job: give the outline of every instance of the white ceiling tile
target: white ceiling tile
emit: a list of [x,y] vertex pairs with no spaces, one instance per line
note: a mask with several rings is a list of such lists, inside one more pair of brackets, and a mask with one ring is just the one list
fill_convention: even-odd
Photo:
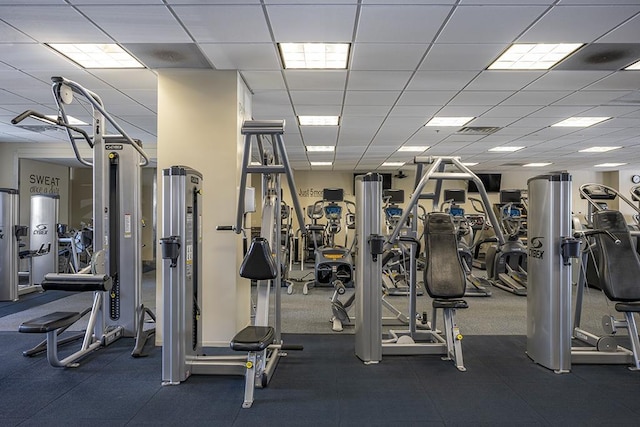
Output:
[[276,49],[272,43],[218,43],[214,44],[208,43],[204,43],[199,45],[203,52],[217,69],[264,70],[280,70],[281,68]]
[[440,110],[441,106],[414,106],[396,105],[390,113],[389,116],[392,117],[421,117],[425,119],[433,116]]
[[520,90],[532,82],[544,75],[545,71],[510,71],[484,70],[464,89],[489,91],[490,90]]
[[267,12],[273,31],[275,42],[351,42],[353,33],[356,13],[356,5],[267,5]]
[[326,116],[339,116],[341,112],[341,105],[296,105],[295,110],[298,115],[303,115]]
[[290,90],[344,90],[346,79],[346,71],[336,70],[317,71],[311,70],[284,70],[285,76]]
[[476,72],[468,71],[417,71],[407,87],[407,90],[431,90],[435,91],[460,90],[464,88],[477,74]]
[[60,6],[36,5],[32,7],[10,6],[0,6],[0,18],[40,42],[56,42],[60,43],[67,42],[112,42],[109,38],[93,24],[74,9],[67,5]]
[[252,105],[252,116],[256,119],[285,119],[287,124],[287,131],[295,128],[297,121],[294,115],[292,107],[289,105],[285,105],[263,104],[254,102]]
[[553,106],[548,106],[540,109],[530,114],[528,117],[540,117],[555,118],[559,121],[569,117],[580,115],[588,115],[583,113],[587,111],[588,107],[580,106],[561,106],[555,105]]
[[0,43],[11,43],[30,42],[34,42],[31,38],[13,28],[4,22],[0,21]]
[[64,73],[65,70],[77,70],[78,66],[63,57],[47,47],[39,44],[0,44],[0,59],[4,62],[11,65],[15,68],[24,71],[49,70],[53,73]]
[[427,44],[401,44],[357,43],[353,46],[351,70],[415,70],[426,50]]
[[446,106],[462,106],[466,105],[473,106],[479,105],[488,106],[492,106],[498,104],[515,93],[511,91],[501,91],[497,90],[493,91],[487,90],[463,90],[456,95]]
[[583,116],[604,117],[622,117],[635,118],[631,117],[630,113],[637,112],[639,111],[640,105],[630,105],[628,106],[598,106],[594,108],[589,108],[585,110],[584,109]]
[[170,43],[191,42],[191,39],[167,7],[163,5],[125,5],[119,6],[106,5],[102,6],[82,6],[78,9],[112,37],[122,43]]
[[290,93],[292,99],[295,104],[300,105],[304,104],[311,105],[324,105],[341,106],[344,93],[343,91],[314,91],[310,90],[308,91],[300,90],[292,91]]
[[261,5],[197,5],[183,6],[179,5],[172,8],[178,17],[187,27],[192,36],[199,42],[239,42],[262,43],[270,42],[271,38]]
[[616,5],[600,6],[565,6],[561,4],[554,7],[534,25],[522,35],[518,42],[525,43],[556,43],[560,41],[567,43],[588,43],[598,38],[614,27],[640,11],[640,6],[622,6]]
[[[598,40],[599,43],[614,43],[637,42],[638,38],[638,34],[640,34],[640,15],[636,15],[636,16],[609,32]],[[637,4],[637,0],[627,0],[628,4]],[[617,1],[617,3],[622,3],[621,1]]]
[[[111,69],[107,70],[90,70],[89,72],[97,78],[118,89],[125,90],[131,89],[140,90],[157,90],[157,76],[153,71],[146,69],[140,69],[124,70]],[[98,89],[92,84],[92,90],[96,91]]]
[[607,103],[628,93],[624,91],[589,91],[583,90],[572,94],[557,101],[556,105],[598,105]]
[[494,107],[483,114],[483,117],[491,118],[492,117],[518,118],[526,116],[532,113],[541,108],[541,106],[519,106],[515,105],[505,106],[499,106]]
[[501,105],[506,106],[510,105],[517,106],[544,106],[549,105],[570,94],[572,92],[566,91],[521,91],[501,103]]
[[374,90],[383,86],[386,90],[400,89],[404,88],[411,75],[411,72],[405,71],[351,71],[349,76],[348,89],[349,91],[358,90]]
[[524,88],[525,91],[530,90],[546,91],[555,90],[579,90],[592,83],[597,81],[611,73],[607,71],[577,71],[555,70],[551,70],[535,81]]
[[337,140],[338,126],[302,126],[300,127],[305,144],[310,145],[335,145]]
[[286,88],[284,82],[281,71],[242,71],[241,73],[250,89],[253,91],[276,90],[283,90]]
[[540,117],[527,117],[514,122],[509,127],[518,128],[524,127],[527,128],[541,128],[550,126],[558,122],[556,118]]
[[345,105],[367,105],[390,106],[395,102],[400,94],[400,91],[379,90],[365,91],[360,91],[346,90]]
[[472,41],[476,43],[510,43],[525,29],[541,15],[545,12],[546,7],[540,6],[457,6],[452,17],[436,41],[436,43],[468,43]]
[[584,88],[589,91],[596,90],[640,90],[640,74],[636,71],[618,71]]
[[398,101],[397,105],[402,106],[441,106],[448,103],[457,93],[457,91],[415,91],[412,90],[408,91],[404,91]]
[[451,9],[451,6],[409,5],[395,4],[391,5],[362,5],[356,38],[356,42],[408,43],[430,43]]
[[373,116],[382,117],[386,116],[389,112],[390,106],[379,106],[373,105],[369,106],[359,105],[354,106],[346,105],[343,109],[343,116]]
[[508,45],[504,44],[479,44],[474,42],[466,44],[444,43],[439,43],[433,44],[420,68],[422,70],[445,70],[468,71],[482,71],[501,54],[506,49]]
[[[490,105],[447,105],[440,109],[437,114],[438,116],[453,117],[477,117],[481,115],[493,107]],[[473,121],[468,123],[469,126],[473,125]]]
[[253,104],[289,105],[290,105],[290,100],[288,95],[286,91],[282,90],[266,90],[264,91],[256,91],[253,96],[252,101]]

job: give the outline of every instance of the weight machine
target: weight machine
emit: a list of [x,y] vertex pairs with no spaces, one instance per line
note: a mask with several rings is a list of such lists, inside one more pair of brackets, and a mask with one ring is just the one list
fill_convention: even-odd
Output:
[[[65,130],[76,158],[81,164],[93,168],[93,193],[94,255],[90,267],[78,274],[63,274],[47,273],[41,284],[44,290],[94,291],[94,300],[91,308],[79,313],[57,312],[26,322],[20,326],[20,332],[35,333],[47,333],[47,340],[24,354],[30,356],[46,350],[49,362],[55,366],[77,366],[77,361],[92,351],[109,344],[121,337],[135,337],[136,341],[132,356],[137,357],[143,356],[144,343],[155,333],[155,328],[143,329],[148,317],[155,322],[155,315],[141,303],[141,234],[140,169],[149,163],[149,158],[143,150],[141,142],[130,137],[107,111],[99,95],[64,77],[52,77],[52,92],[58,108],[58,117],[52,118],[32,110],[26,110],[11,121],[16,124],[29,117],[50,123]],[[62,360],[57,357],[58,335],[86,314],[90,314],[88,327],[85,332],[81,349]],[[91,134],[76,125],[70,123],[66,108],[75,100],[91,113]],[[87,160],[80,155],[77,141],[85,141],[92,150],[92,160]],[[114,135],[106,134],[107,125],[111,127],[118,133]]]
[[[282,138],[284,131],[284,121],[244,121],[241,131],[245,139],[236,225],[232,226],[218,226],[217,230],[232,230],[239,234],[244,232],[245,198],[248,173],[262,174],[262,217],[261,236],[253,240],[240,267],[240,276],[256,281],[256,309],[253,323],[237,333],[230,343],[231,349],[245,354],[206,356],[202,354],[202,328],[200,308],[202,304],[202,193],[203,177],[199,172],[184,166],[174,166],[163,171],[163,232],[166,237],[161,239],[164,262],[162,272],[164,304],[164,319],[162,359],[162,385],[175,385],[187,380],[190,375],[241,375],[245,376],[244,409],[253,406],[254,387],[266,387],[270,381],[280,358],[286,355],[285,350],[302,350],[300,346],[284,345],[281,335],[280,319],[282,269],[285,259],[280,249],[282,219],[280,174],[286,174],[293,201],[293,208],[302,227],[304,222],[295,191],[295,185]],[[256,140],[263,164],[259,166],[250,165],[253,136]],[[270,319],[270,291],[275,291],[274,319]]]
[[[640,311],[640,288],[636,285],[640,272],[640,260],[632,245],[631,233],[620,211],[602,209],[597,200],[589,197],[589,192],[584,193],[582,189],[596,184],[581,187],[581,193],[593,208],[590,216],[593,229],[571,232],[571,176],[565,172],[534,177],[528,181],[530,217],[528,227],[529,253],[529,292],[527,296],[527,354],[533,361],[558,373],[569,372],[573,364],[629,364],[634,371],[640,369],[640,345],[634,314]],[[605,315],[601,321],[605,335],[600,335],[584,330],[580,325],[583,295],[586,284],[585,263],[592,248],[596,248],[599,284],[609,300],[615,303],[615,310],[624,314],[625,320],[616,320],[612,315]],[[573,325],[571,319],[571,258],[581,258],[581,269],[576,294]],[[615,334],[619,328],[627,328],[631,349],[619,344]],[[640,209],[630,204],[639,215]],[[579,345],[572,346],[572,338]],[[585,247],[581,251],[581,242]]]
[[[386,243],[391,245],[400,240],[409,245],[410,255],[409,284],[410,288],[409,329],[401,331],[389,330],[390,338],[383,341],[381,327],[381,313],[382,305],[378,288],[376,284],[380,283],[381,267],[380,254],[384,251],[385,239],[378,234],[381,227],[381,177],[375,173],[356,179],[357,224],[358,240],[363,243],[357,263],[355,348],[357,356],[367,364],[380,362],[383,355],[442,355],[445,359],[453,360],[457,369],[464,372],[461,343],[462,336],[455,321],[455,310],[467,308],[467,303],[460,298],[464,295],[466,284],[465,275],[459,258],[457,238],[451,215],[440,212],[433,212],[427,215],[424,240],[426,266],[423,273],[426,290],[432,298],[433,317],[430,323],[423,319],[429,329],[418,331],[417,292],[417,225],[414,221],[410,230],[396,228]],[[472,180],[477,184],[486,207],[490,204],[481,180],[461,163],[458,157],[416,157],[413,162],[417,165],[415,190],[399,221],[400,225],[406,223],[411,215],[417,217],[419,200],[432,200],[435,211],[438,207],[443,180]],[[436,330],[436,313],[442,309],[444,320],[444,335]],[[423,193],[429,179],[436,179],[436,187],[434,193]],[[489,210],[488,214],[493,224],[498,224],[495,215]],[[458,171],[448,172],[444,169],[449,164]],[[424,170],[424,165],[429,165],[428,170]]]

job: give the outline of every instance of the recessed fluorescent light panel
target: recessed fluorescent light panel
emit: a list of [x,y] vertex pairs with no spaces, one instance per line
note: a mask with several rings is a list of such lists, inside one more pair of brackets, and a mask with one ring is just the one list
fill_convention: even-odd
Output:
[[346,69],[349,55],[350,44],[346,43],[280,43],[279,46],[281,55],[285,69]]
[[525,167],[543,167],[548,166],[552,164],[551,162],[540,162],[538,163],[530,163],[522,165]]
[[52,43],[47,45],[57,51],[82,67],[89,69],[135,68],[144,68],[144,65],[139,62],[119,46],[115,44],[60,44]]
[[571,117],[567,119],[552,125],[552,127],[588,127],[604,121],[609,119],[612,117]]
[[617,167],[622,166],[628,164],[626,163],[604,163],[595,165],[593,166],[597,167]]
[[309,165],[314,166],[331,166],[332,164],[332,162],[328,161],[313,161],[309,163],[311,164]]
[[509,48],[493,63],[487,68],[497,70],[544,70],[549,69],[583,45],[579,43],[561,44],[514,44]]
[[384,162],[382,165],[382,167],[400,167],[404,165],[406,163],[404,162]]
[[488,150],[488,151],[493,152],[514,152],[520,150],[524,148],[523,146],[498,146],[500,147],[495,147]]
[[251,161],[250,164],[250,166],[261,166],[262,164],[261,162],[255,161]]
[[302,126],[337,126],[339,123],[339,116],[298,116],[299,124]]
[[398,149],[399,152],[421,152],[425,151],[430,147],[428,146],[403,146]]
[[470,166],[475,166],[479,164],[478,162],[463,162],[462,164],[465,166],[469,167]]
[[331,152],[335,151],[335,147],[333,146],[306,146],[306,150],[309,152]]
[[610,151],[622,148],[621,146],[596,146],[585,149],[579,150],[579,152],[586,153],[601,153]]
[[625,68],[625,70],[640,70],[640,61],[638,61]]
[[474,119],[476,117],[434,117],[426,123],[425,126],[463,126],[467,123]]

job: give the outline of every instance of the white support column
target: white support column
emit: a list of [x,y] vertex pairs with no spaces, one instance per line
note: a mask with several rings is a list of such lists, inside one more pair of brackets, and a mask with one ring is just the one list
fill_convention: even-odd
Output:
[[[203,319],[203,346],[226,345],[236,332],[248,324],[250,312],[250,282],[238,276],[238,269],[242,257],[240,237],[232,232],[216,231],[217,225],[231,225],[235,222],[242,144],[243,140],[240,131],[243,120],[251,116],[250,94],[236,71],[225,71],[174,69],[158,70],[158,132],[157,169],[159,173],[165,168],[174,165],[185,165],[200,171],[204,177],[202,232],[203,261],[202,265],[204,302],[201,308]],[[157,314],[162,314],[162,283],[159,275],[157,281]],[[162,200],[158,200],[158,224],[162,224]],[[158,317],[157,331],[161,331],[162,318]],[[162,341],[162,336],[157,336],[158,343]]]

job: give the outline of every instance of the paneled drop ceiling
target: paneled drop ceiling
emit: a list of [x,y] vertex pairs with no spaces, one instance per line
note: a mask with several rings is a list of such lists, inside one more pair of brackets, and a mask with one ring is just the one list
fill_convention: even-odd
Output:
[[[31,107],[51,115],[56,113],[48,84],[52,75],[63,75],[102,95],[109,111],[120,120],[127,131],[147,145],[156,144],[156,67],[189,66],[239,71],[253,94],[253,110],[255,119],[286,119],[285,143],[294,169],[393,170],[382,166],[383,162],[410,162],[415,153],[397,151],[402,145],[429,146],[427,151],[416,154],[457,155],[467,162],[477,162],[476,171],[513,170],[528,162],[552,162],[548,169],[591,169],[595,164],[619,162],[637,168],[640,164],[640,71],[626,71],[622,68],[640,59],[640,2],[636,0],[179,0],[0,0],[0,142],[28,142],[44,144],[66,140],[60,131],[35,132],[10,125],[10,118]],[[144,70],[83,70],[44,45],[52,42],[118,43],[148,66]],[[349,42],[352,46],[348,70],[284,70],[278,55],[278,42]],[[560,43],[585,43],[583,47],[551,70],[527,71],[493,71],[486,68],[513,43]],[[460,127],[424,127],[433,116],[463,116],[476,117],[466,127],[498,127],[494,132],[461,132]],[[296,115],[340,115],[339,127],[299,127]],[[606,116],[612,119],[588,128],[550,127],[571,116]],[[307,153],[304,145],[336,145],[334,153]],[[591,146],[619,146],[623,148],[601,154],[577,152]],[[526,147],[514,153],[492,153],[489,148],[512,145]],[[333,161],[332,167],[311,167],[309,161]]]

